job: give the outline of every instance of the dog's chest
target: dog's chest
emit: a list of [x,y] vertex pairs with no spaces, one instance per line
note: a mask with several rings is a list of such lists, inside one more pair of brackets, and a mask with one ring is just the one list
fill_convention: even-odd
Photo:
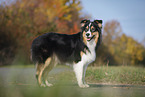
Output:
[[87,45],[90,51],[89,53],[89,51],[85,52],[87,53],[82,56],[82,60],[84,64],[89,64],[94,61],[95,61],[96,57],[95,46],[96,48],[96,44],[93,40],[92,42],[88,42]]

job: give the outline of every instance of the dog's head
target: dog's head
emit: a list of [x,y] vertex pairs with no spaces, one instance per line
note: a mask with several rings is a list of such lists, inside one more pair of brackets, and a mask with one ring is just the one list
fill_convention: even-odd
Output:
[[95,20],[92,22],[89,20],[82,20],[81,23],[81,27],[83,35],[83,41],[86,43],[91,41],[95,41],[97,43],[99,38],[101,37],[102,22],[102,20]]

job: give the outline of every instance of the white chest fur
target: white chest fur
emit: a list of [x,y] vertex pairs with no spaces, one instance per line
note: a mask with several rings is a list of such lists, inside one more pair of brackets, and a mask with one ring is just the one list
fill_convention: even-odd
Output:
[[82,60],[81,61],[85,64],[89,64],[94,61],[95,61],[96,57],[96,53],[95,50],[96,44],[94,40],[89,41],[91,42],[87,42],[87,45],[90,51],[89,53],[89,51],[85,52],[87,53],[82,56]]
[[95,41],[92,39],[91,41],[87,42],[87,45],[90,51],[91,52],[87,51],[86,54],[83,54],[81,60],[82,61],[80,61],[76,64],[73,65],[74,71],[75,72],[78,83],[79,86],[82,87],[88,87],[90,86],[86,84],[85,81],[85,75],[87,67],[91,62],[95,61],[96,55],[95,49],[96,45]]

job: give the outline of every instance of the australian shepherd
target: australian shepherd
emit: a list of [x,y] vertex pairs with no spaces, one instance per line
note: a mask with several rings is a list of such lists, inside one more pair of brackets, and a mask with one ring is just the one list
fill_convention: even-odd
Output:
[[89,87],[89,85],[85,83],[85,76],[86,70],[88,65],[94,61],[95,61],[96,55],[96,50],[98,47],[101,41],[101,38],[102,20],[96,20],[92,21],[88,20],[82,20],[81,23],[81,32],[72,35],[53,33],[47,33],[40,36],[33,40],[31,48],[32,60],[36,66],[36,77],[40,86],[44,87],[49,86],[53,86],[47,80],[48,73],[50,72],[55,65],[59,63],[62,64],[71,64],[73,67],[77,80],[79,87],[85,88],[83,87]]

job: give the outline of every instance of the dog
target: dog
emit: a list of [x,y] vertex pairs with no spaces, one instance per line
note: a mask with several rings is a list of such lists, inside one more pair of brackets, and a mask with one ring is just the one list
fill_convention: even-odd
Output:
[[85,81],[85,76],[86,70],[89,64],[95,61],[96,55],[96,50],[100,44],[102,35],[101,33],[102,25],[102,20],[97,20],[91,21],[86,19],[81,21],[81,32],[71,35],[64,34],[52,33],[52,32],[44,34],[38,37],[33,40],[31,48],[31,52],[32,60],[36,66],[36,77],[39,85],[43,87],[49,86],[47,87],[53,86],[52,84],[48,82],[47,78],[48,74],[53,68],[56,64],[60,63],[61,64],[71,64],[75,73],[78,84],[78,86],[82,88],[89,87],[89,86]]

